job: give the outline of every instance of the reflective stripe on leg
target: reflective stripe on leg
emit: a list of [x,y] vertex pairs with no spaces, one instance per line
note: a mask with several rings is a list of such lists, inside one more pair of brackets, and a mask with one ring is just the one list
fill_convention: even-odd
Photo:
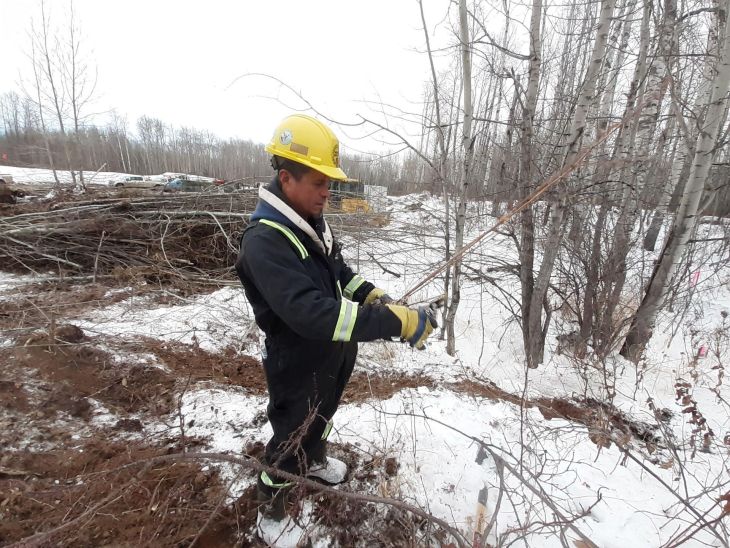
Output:
[[321,440],[327,440],[332,429],[333,424],[331,420],[329,421],[328,421],[321,437]]
[[280,489],[292,486],[294,484],[291,482],[285,482],[277,483],[263,470],[260,475],[262,481],[266,486],[271,488]]

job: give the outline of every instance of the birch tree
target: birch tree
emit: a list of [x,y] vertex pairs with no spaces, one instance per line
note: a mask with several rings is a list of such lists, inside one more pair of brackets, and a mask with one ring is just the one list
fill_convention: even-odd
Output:
[[39,108],[45,108],[51,111],[57,125],[57,129],[60,134],[67,168],[71,174],[74,185],[76,184],[76,176],[74,172],[69,144],[67,137],[65,118],[66,100],[60,80],[59,66],[57,53],[60,49],[59,41],[51,29],[49,16],[47,15],[45,0],[41,0],[40,5],[41,17],[39,29],[34,30],[33,37],[35,44],[34,49],[35,53],[34,57],[39,75],[36,79],[39,89]]
[[[543,250],[541,263],[536,277],[534,273],[534,214],[532,210],[526,210],[522,215],[521,265],[522,297],[522,327],[528,366],[533,368],[543,361],[545,337],[550,320],[550,313],[547,304],[547,295],[555,261],[561,245],[567,206],[563,195],[554,203],[550,203],[551,211],[550,222]],[[589,61],[581,88],[567,141],[567,151],[563,163],[564,168],[575,164],[586,129],[586,122],[589,109],[596,104],[596,85],[600,69],[606,50],[611,22],[615,5],[613,0],[602,0],[597,31]],[[527,143],[524,139],[520,152],[529,156],[530,152],[527,148]],[[525,105],[530,105],[531,98],[528,84],[528,99]],[[531,65],[534,59],[531,45]],[[543,309],[545,309],[545,317],[543,321]]]
[[[691,161],[694,155],[694,140],[697,132],[702,125],[710,100],[713,67],[713,63],[705,63],[698,83],[693,76],[689,78],[684,87],[677,77],[670,82],[671,97],[670,108],[673,122],[679,131],[679,136],[670,159],[671,163],[670,174],[660,192],[659,200],[644,239],[644,250],[653,251],[661,228],[668,212],[673,193],[681,188],[688,174]],[[722,29],[718,27],[720,17],[716,17],[709,26],[707,38],[707,56],[719,56],[719,40]],[[687,112],[682,107],[682,93],[696,88],[697,90],[692,108]]]
[[[473,110],[472,97],[472,78],[471,47],[466,0],[459,0],[459,22],[462,75],[461,79],[463,103],[462,144],[463,163],[459,173],[459,191],[455,225],[455,246],[454,253],[458,254],[464,244],[464,232],[468,191],[474,150],[473,146],[472,127]],[[451,301],[446,319],[447,343],[447,352],[451,355],[455,355],[455,340],[454,323],[461,296],[460,288],[461,280],[461,261],[456,260],[452,268]]]
[[722,27],[720,53],[717,59],[708,59],[714,68],[711,83],[711,94],[704,123],[696,140],[694,156],[688,180],[669,236],[650,280],[642,301],[632,320],[631,325],[621,352],[623,356],[636,361],[642,356],[647,343],[651,337],[658,315],[664,302],[672,281],[687,250],[691,235],[697,223],[698,212],[705,185],[716,149],[719,133],[726,116],[727,96],[730,86],[730,29],[727,24],[727,15],[730,11],[730,0],[724,0],[721,4],[721,10],[717,12],[722,21]]
[[[427,26],[423,6],[423,1],[418,0],[421,21],[423,26],[430,71],[430,84],[433,101],[435,120],[434,120],[436,136],[435,149],[435,162],[433,170],[437,185],[441,188],[444,201],[444,228],[445,260],[447,261],[451,258],[450,239],[450,207],[449,190],[446,180],[446,172],[448,157],[448,147],[444,130],[445,126],[441,112],[441,97],[439,81],[437,75]],[[448,319],[450,280],[450,269],[444,279],[445,308],[443,314],[444,323],[448,325]]]

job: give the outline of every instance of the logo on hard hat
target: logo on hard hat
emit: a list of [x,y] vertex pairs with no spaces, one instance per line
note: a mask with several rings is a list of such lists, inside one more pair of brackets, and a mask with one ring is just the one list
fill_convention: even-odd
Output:
[[338,144],[335,144],[333,149],[332,156],[333,163],[335,167],[339,167],[339,148]]
[[292,141],[292,134],[290,130],[283,130],[279,138],[282,145],[289,145]]

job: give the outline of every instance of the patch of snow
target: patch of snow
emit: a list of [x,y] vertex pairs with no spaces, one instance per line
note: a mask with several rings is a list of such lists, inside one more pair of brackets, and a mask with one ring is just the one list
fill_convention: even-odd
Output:
[[238,288],[224,288],[210,294],[197,296],[189,299],[179,299],[187,304],[150,308],[150,297],[133,297],[97,310],[80,318],[76,323],[88,334],[114,336],[132,339],[142,336],[153,337],[163,340],[195,345],[207,351],[216,352],[232,346],[240,348],[250,342],[251,336],[256,328],[252,320],[252,313],[242,290]]
[[[254,441],[265,441],[273,435],[269,423],[261,419],[268,399],[248,394],[245,390],[235,387],[209,387],[199,388],[186,392],[181,399],[180,412],[183,421],[186,436],[205,439],[207,451],[241,455],[248,444]],[[231,502],[237,500],[252,483],[247,471],[228,463],[218,465],[223,483],[229,485],[227,501]],[[179,430],[179,417],[176,411],[166,421],[165,429],[170,426]],[[163,426],[157,426],[158,431]]]

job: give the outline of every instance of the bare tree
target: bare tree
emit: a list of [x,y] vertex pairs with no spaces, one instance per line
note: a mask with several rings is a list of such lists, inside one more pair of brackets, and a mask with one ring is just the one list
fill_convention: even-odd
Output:
[[34,60],[37,64],[37,71],[39,75],[36,79],[39,93],[39,108],[49,110],[55,118],[62,142],[67,168],[71,174],[74,185],[76,184],[76,177],[73,168],[70,150],[66,131],[65,118],[66,100],[60,80],[61,76],[59,70],[57,53],[60,49],[59,40],[53,33],[50,24],[50,18],[46,11],[45,0],[41,0],[40,5],[41,16],[39,29],[33,29],[32,36],[34,43]]
[[730,29],[727,23],[727,15],[730,11],[730,0],[725,0],[722,4],[717,16],[722,18],[722,38],[719,58],[715,61],[708,59],[707,63],[713,63],[714,69],[711,84],[712,91],[704,124],[697,138],[692,166],[679,208],[669,236],[649,283],[642,301],[632,320],[631,326],[620,354],[637,361],[643,354],[644,348],[651,337],[654,326],[672,281],[688,248],[690,237],[697,223],[697,218],[705,184],[715,152],[720,129],[726,116],[727,95],[730,88]]
[[[69,2],[70,12],[68,26],[68,40],[64,49],[59,53],[60,61],[61,84],[64,89],[64,94],[68,99],[71,112],[71,122],[73,129],[73,139],[75,151],[75,162],[80,160],[80,130],[85,117],[84,111],[94,95],[96,86],[96,75],[90,75],[92,68],[82,57],[82,45],[80,32],[77,26],[75,15],[73,0]],[[79,169],[79,185],[85,190],[83,169]],[[65,132],[59,116],[59,123],[62,134]]]
[[[458,254],[464,244],[464,234],[468,189],[471,175],[474,150],[474,139],[472,135],[472,120],[473,116],[471,48],[466,0],[459,0],[459,21],[462,73],[461,79],[463,94],[462,152],[463,161],[459,176],[459,189],[455,228],[455,245],[454,252]],[[461,280],[461,261],[457,260],[452,267],[451,301],[446,318],[447,344],[447,351],[451,356],[455,355],[456,336],[454,330],[454,323],[461,296],[460,288]]]

